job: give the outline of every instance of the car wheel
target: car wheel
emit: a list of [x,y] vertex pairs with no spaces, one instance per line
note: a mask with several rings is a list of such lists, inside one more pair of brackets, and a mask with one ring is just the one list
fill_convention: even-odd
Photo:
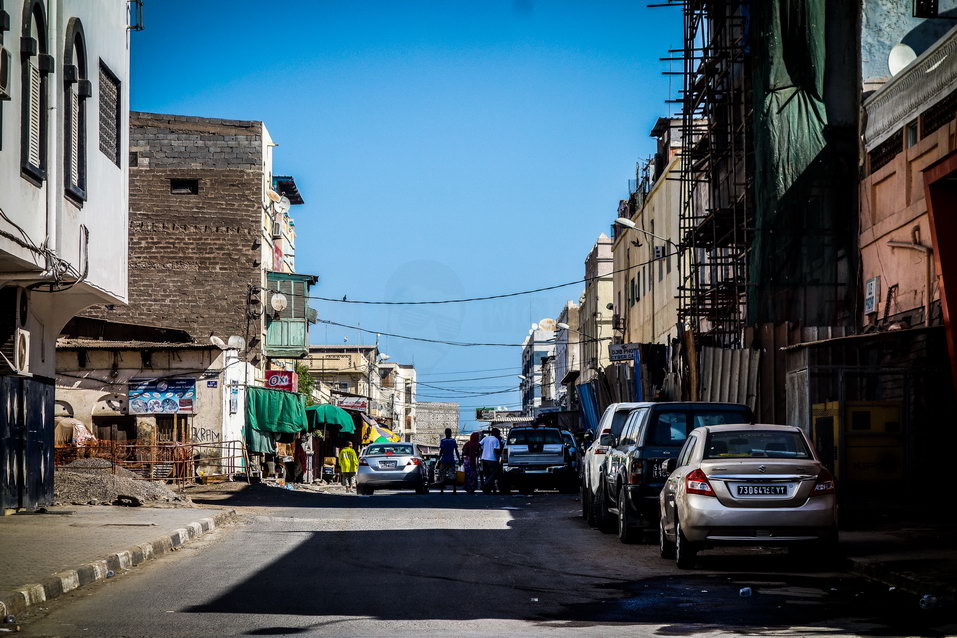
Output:
[[581,516],[586,522],[590,522],[590,496],[583,482],[580,487],[581,509]]
[[415,490],[416,494],[425,495],[423,494],[428,494],[429,490],[428,484],[424,479]]
[[596,515],[596,521],[598,529],[604,533],[611,533],[614,529],[615,522],[612,518],[608,509],[607,496],[604,481],[600,485],[597,496],[598,504]]
[[659,553],[661,558],[666,559],[673,559],[675,556],[675,543],[669,541],[665,533],[664,526],[664,519],[662,518],[659,523]]
[[681,528],[680,521],[676,521],[676,531],[675,558],[677,567],[681,569],[690,569],[694,568],[697,554],[697,548],[690,542],[685,537]]
[[631,527],[630,522],[627,515],[626,490],[623,485],[620,489],[618,499],[618,537],[621,542],[625,544],[629,544],[635,542],[638,533],[635,529]]

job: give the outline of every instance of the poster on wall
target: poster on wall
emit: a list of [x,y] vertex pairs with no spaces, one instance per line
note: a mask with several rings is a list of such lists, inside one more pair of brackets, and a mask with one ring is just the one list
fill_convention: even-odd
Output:
[[196,395],[196,380],[191,378],[181,379],[130,379],[128,387],[129,414],[192,414],[194,410],[194,403]]

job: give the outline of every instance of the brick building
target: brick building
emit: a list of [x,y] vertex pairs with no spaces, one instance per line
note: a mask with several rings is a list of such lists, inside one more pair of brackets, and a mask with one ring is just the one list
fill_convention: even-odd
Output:
[[[248,345],[247,359],[262,371],[267,358],[295,358],[305,353],[311,312],[304,296],[317,278],[293,273],[293,236],[289,205],[303,203],[293,178],[272,176],[273,142],[263,122],[131,112],[130,125],[129,306],[100,306],[86,314],[113,321],[185,329],[196,341],[207,342],[212,335],[224,340],[233,335],[242,336]],[[283,291],[284,303],[272,304],[273,291]]]
[[418,401],[416,405],[416,430],[412,437],[413,442],[431,445],[437,445],[444,436],[444,430],[450,427],[454,438],[459,432],[459,404],[451,402],[424,402]]

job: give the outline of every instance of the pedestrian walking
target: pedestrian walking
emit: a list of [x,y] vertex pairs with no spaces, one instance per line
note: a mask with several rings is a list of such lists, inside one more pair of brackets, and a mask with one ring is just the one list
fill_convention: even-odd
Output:
[[339,462],[341,477],[341,482],[347,491],[355,491],[355,478],[358,466],[358,458],[351,441],[348,441],[345,448],[342,448],[339,454]]
[[478,461],[482,451],[481,446],[479,441],[480,433],[476,431],[471,434],[469,441],[464,444],[462,450],[462,455],[464,467],[465,481],[465,488],[468,494],[474,494],[477,488],[478,476]]
[[483,438],[480,443],[482,449],[481,458],[483,477],[483,492],[488,493],[501,492],[501,486],[499,480],[499,460],[501,453],[500,430],[497,428],[493,428],[490,435]]
[[461,461],[461,458],[456,441],[452,436],[451,428],[445,428],[445,437],[440,442],[439,450],[440,456],[438,463],[438,469],[441,482],[440,485],[440,492],[444,493],[445,486],[447,481],[451,480],[453,494],[456,493],[456,471],[457,461]]

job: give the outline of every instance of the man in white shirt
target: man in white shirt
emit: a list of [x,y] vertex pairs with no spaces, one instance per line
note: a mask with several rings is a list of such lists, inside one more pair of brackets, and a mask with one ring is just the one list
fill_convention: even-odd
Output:
[[501,455],[502,446],[500,438],[500,430],[497,428],[493,428],[490,435],[487,435],[480,443],[482,451],[481,456],[481,460],[483,479],[483,492],[490,493],[497,491],[501,492],[501,484],[497,485],[500,465],[499,464],[499,459]]

